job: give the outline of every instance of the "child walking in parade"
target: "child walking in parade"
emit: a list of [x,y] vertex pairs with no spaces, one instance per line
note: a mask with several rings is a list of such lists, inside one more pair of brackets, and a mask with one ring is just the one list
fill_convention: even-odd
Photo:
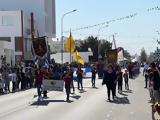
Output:
[[71,73],[72,72],[68,71],[63,75],[62,79],[63,78],[65,85],[66,93],[67,97],[66,100],[67,102],[71,101],[69,100],[70,94],[71,84],[72,80]]
[[35,82],[37,89],[38,96],[38,100],[42,100],[42,96],[41,95],[42,91],[42,87],[43,75],[42,71],[39,69],[36,71],[35,78],[36,81]]
[[129,82],[128,84],[129,78],[128,71],[126,69],[125,72],[123,75],[125,83],[125,89],[128,90],[129,90]]
[[83,70],[80,68],[78,68],[77,73],[77,78],[78,86],[78,90],[80,90],[80,86],[81,86],[81,90],[83,90]]

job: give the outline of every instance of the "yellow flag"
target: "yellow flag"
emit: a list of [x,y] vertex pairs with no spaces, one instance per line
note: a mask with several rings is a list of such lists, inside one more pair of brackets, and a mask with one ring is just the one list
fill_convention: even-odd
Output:
[[84,65],[84,61],[82,57],[80,55],[78,51],[76,51],[76,53],[74,57],[74,61],[76,61],[81,64]]
[[84,65],[84,61],[81,57],[81,59],[78,59],[78,62],[83,65]]
[[65,47],[66,47],[66,51],[72,53],[75,51],[75,46],[76,48],[75,43],[75,42],[71,33],[70,31],[70,35],[68,39]]

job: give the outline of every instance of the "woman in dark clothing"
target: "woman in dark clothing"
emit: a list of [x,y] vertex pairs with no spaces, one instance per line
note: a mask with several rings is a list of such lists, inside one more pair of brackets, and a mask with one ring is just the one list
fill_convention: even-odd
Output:
[[115,93],[115,88],[116,78],[116,74],[112,66],[113,65],[109,65],[107,68],[107,70],[104,70],[103,80],[102,85],[106,84],[108,95],[108,99],[110,102],[110,93],[112,90],[112,97],[114,101]]

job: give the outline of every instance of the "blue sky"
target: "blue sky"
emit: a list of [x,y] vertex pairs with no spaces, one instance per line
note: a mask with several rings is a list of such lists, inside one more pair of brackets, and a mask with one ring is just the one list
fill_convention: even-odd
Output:
[[[148,53],[155,51],[156,47],[157,47],[157,43],[155,39],[156,38],[160,37],[156,32],[157,30],[160,31],[160,11],[157,10],[147,11],[148,8],[152,8],[158,6],[160,7],[160,0],[57,0],[56,3],[56,11],[57,17],[56,15],[57,25],[57,37],[61,36],[60,35],[61,29],[61,23],[60,25],[61,18],[63,14],[74,9],[77,9],[78,11],[71,14],[68,14],[64,19],[64,31],[71,29],[74,29],[96,24],[115,19],[127,16],[136,13],[138,15],[132,18],[114,22],[109,24],[109,27],[102,29],[99,34],[99,37],[107,39],[108,41],[112,41],[112,37],[110,36],[117,32],[117,34],[115,37],[117,45],[118,46],[124,47],[126,49],[133,55],[137,53],[139,54],[142,47],[143,48],[144,47]],[[97,36],[99,28],[103,26],[98,26],[93,28],[76,31],[72,33],[75,39],[82,39],[90,35],[92,35]],[[66,33],[63,35],[68,36],[69,34],[70,33]]]

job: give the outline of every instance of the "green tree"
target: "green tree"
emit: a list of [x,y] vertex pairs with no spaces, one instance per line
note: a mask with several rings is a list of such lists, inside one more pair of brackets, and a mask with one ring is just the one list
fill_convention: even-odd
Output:
[[105,56],[105,52],[110,49],[111,49],[111,43],[105,40],[98,40],[97,37],[89,36],[88,38],[80,42],[79,46],[77,46],[77,50],[81,52],[85,52],[88,51],[88,48],[92,48],[91,49],[93,53],[93,57],[94,61],[97,61],[98,59],[98,42],[99,44],[99,51],[100,49],[99,53],[101,54],[103,60]]
[[101,41],[100,44],[100,55],[101,55],[103,60],[104,60],[106,52],[111,49],[112,44],[108,41],[104,40],[99,40]]
[[131,56],[130,53],[126,50],[124,50],[124,58],[129,59],[127,60],[131,60]]
[[141,49],[140,59],[142,63],[147,61],[147,54],[144,48]]

